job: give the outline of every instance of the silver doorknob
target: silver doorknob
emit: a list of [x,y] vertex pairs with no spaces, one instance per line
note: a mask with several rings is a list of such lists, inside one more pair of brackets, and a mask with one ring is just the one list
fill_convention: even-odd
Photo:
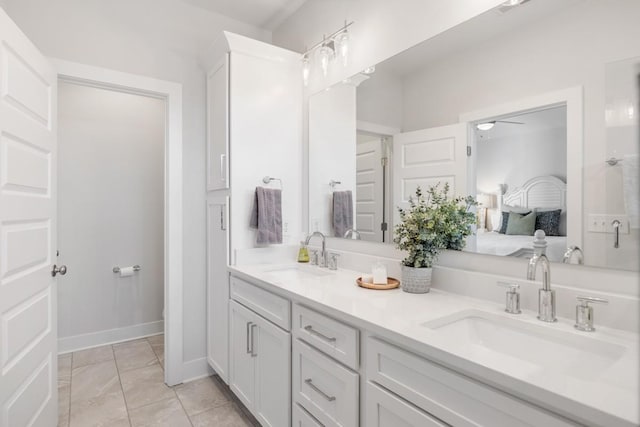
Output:
[[57,274],[65,275],[67,271],[67,267],[64,265],[62,265],[59,267],[54,264],[52,270],[51,274],[54,278]]

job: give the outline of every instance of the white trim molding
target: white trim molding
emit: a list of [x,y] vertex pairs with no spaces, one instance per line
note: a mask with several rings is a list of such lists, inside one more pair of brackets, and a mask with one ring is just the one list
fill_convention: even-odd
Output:
[[[461,114],[459,118],[460,123],[468,122],[469,134],[472,135],[474,123],[479,121],[498,120],[506,116],[545,109],[558,106],[566,106],[567,132],[567,159],[572,160],[567,162],[566,206],[572,220],[567,222],[567,236],[571,236],[571,240],[567,244],[583,247],[583,161],[583,135],[584,131],[583,106],[583,86],[578,86],[521,99],[471,112]],[[475,170],[470,170],[469,175],[475,176]],[[475,188],[475,183],[469,188]]]
[[147,323],[139,324],[126,327],[107,330],[61,338],[58,339],[58,353],[62,354],[110,344],[156,335],[162,333],[164,329],[163,321],[155,321]]
[[57,70],[59,79],[79,84],[153,97],[166,100],[167,110],[165,152],[165,187],[164,202],[165,206],[164,293],[165,318],[164,322],[165,342],[165,382],[170,386],[183,382],[183,206],[183,171],[182,158],[183,154],[182,133],[182,84],[83,64],[50,58]]

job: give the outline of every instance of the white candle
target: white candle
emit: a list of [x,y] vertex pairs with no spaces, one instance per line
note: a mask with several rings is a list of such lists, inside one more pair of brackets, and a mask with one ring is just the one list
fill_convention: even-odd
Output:
[[373,275],[369,274],[363,274],[362,278],[362,282],[365,283],[373,283]]
[[388,280],[387,279],[387,271],[385,265],[379,262],[378,262],[373,265],[372,269],[373,281],[374,284],[387,284]]

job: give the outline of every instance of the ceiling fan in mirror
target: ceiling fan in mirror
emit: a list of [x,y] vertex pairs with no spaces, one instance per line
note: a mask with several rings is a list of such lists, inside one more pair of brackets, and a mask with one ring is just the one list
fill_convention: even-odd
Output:
[[491,129],[495,126],[496,123],[502,123],[513,124],[522,125],[526,123],[520,122],[501,120],[494,120],[492,121],[488,121],[476,124],[476,128],[479,130],[483,131],[487,131]]

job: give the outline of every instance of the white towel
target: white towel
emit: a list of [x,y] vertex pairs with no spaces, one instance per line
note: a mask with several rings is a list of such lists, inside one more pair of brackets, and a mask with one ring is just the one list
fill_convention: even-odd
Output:
[[622,162],[623,193],[627,216],[628,216],[630,227],[636,229],[640,228],[640,180],[639,175],[640,171],[639,162],[639,156],[637,155],[625,155]]

